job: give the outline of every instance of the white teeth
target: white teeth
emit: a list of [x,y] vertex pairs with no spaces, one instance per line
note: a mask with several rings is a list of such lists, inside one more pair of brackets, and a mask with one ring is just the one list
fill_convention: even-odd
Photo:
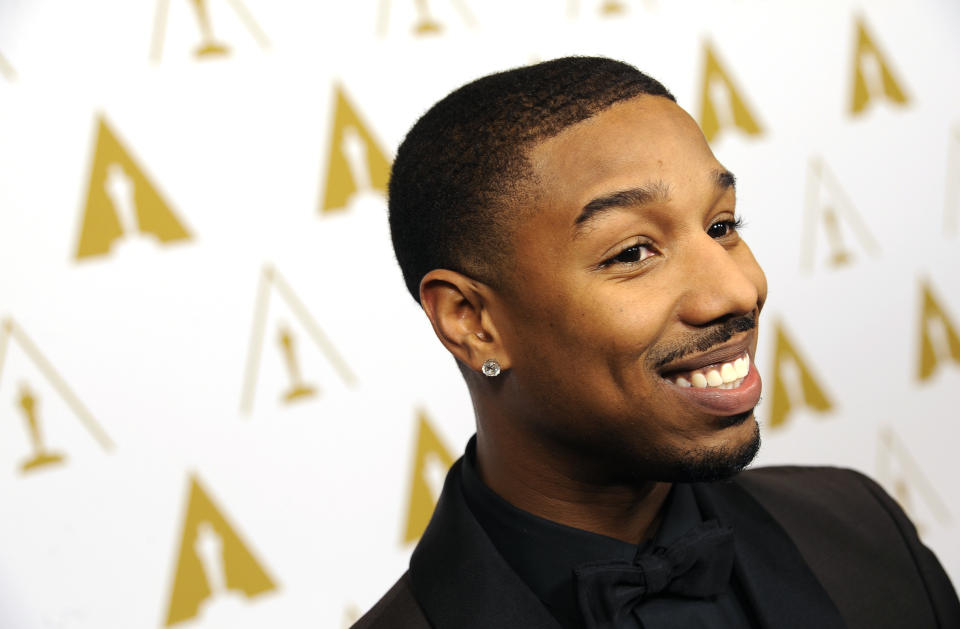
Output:
[[749,368],[748,362],[748,358],[738,358],[733,364],[734,369],[735,373],[738,378],[743,378],[748,374]]
[[676,385],[685,388],[716,388],[725,390],[739,388],[748,374],[750,362],[749,356],[746,352],[743,356],[731,362],[724,363],[718,367],[704,371],[696,371],[688,375],[689,379],[681,376],[674,381]]
[[714,369],[712,369],[707,372],[706,377],[708,385],[712,387],[717,387],[723,383],[723,379],[718,371]]

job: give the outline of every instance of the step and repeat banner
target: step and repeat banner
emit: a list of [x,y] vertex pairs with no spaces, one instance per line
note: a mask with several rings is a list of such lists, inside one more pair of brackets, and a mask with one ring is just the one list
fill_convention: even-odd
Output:
[[21,629],[78,628],[348,627],[400,576],[434,506],[444,474],[474,430],[471,406],[459,373],[404,288],[389,241],[384,193],[395,149],[415,119],[452,88],[489,72],[568,54],[602,54],[630,62],[664,82],[699,123],[721,161],[736,174],[746,237],[771,283],[757,358],[766,389],[759,411],[765,443],[757,464],[799,463],[850,466],[875,477],[903,505],[956,581],[960,580],[960,486],[956,480],[960,367],[960,5],[950,0],[895,1],[387,0],[312,3],[230,0],[52,1],[0,0],[0,626]]

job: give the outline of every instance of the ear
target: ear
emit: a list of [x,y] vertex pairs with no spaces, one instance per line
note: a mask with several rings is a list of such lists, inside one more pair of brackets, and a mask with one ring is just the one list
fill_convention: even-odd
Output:
[[460,273],[446,269],[434,269],[424,276],[420,284],[420,297],[421,305],[430,321],[437,336],[447,349],[462,363],[478,373],[486,359],[496,359],[504,370],[510,367],[510,362],[488,306],[491,290],[488,286]]

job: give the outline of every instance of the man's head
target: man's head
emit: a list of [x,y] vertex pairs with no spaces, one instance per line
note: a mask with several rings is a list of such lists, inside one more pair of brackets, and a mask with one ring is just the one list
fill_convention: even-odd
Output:
[[645,94],[674,98],[660,83],[627,64],[610,59],[590,57],[568,57],[488,76],[461,87],[436,104],[415,124],[400,147],[391,174],[389,190],[390,222],[394,247],[409,291],[418,302],[421,277],[436,267],[461,271],[494,286],[510,271],[511,227],[536,192],[533,170],[526,153],[535,144],[619,101]]
[[[411,292],[418,296],[440,339],[461,363],[477,409],[480,435],[505,457],[542,459],[541,464],[567,467],[564,473],[602,481],[703,479],[728,475],[746,464],[757,450],[758,432],[752,413],[761,385],[754,367],[743,377],[746,356],[751,364],[756,344],[755,323],[767,291],[764,276],[736,230],[734,177],[715,159],[698,127],[661,85],[628,65],[604,59],[576,58],[558,60],[488,77],[461,88],[436,105],[413,129],[397,154],[390,191],[391,226],[398,258]],[[481,363],[495,357],[505,370],[493,380],[478,374]],[[733,382],[711,387],[716,378]]]

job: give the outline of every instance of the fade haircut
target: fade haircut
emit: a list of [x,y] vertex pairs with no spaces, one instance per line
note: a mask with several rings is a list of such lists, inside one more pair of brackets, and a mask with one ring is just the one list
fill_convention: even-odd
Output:
[[419,285],[423,276],[435,268],[452,269],[495,287],[500,287],[512,249],[509,226],[530,196],[532,170],[526,155],[533,145],[557,135],[567,127],[591,117],[618,102],[646,94],[675,99],[662,84],[628,64],[603,57],[565,57],[486,76],[457,89],[427,111],[410,130],[397,152],[389,182],[389,219],[394,250],[410,294],[419,302]]

